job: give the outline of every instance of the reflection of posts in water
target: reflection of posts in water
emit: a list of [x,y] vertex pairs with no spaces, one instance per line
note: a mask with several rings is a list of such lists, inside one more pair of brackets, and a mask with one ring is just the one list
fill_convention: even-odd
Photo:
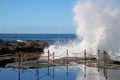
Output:
[[86,49],[84,52],[84,59],[85,63],[84,72],[84,77],[86,77]]
[[49,75],[49,70],[50,70],[48,65],[48,71],[47,75]]
[[19,57],[18,61],[19,59],[18,71],[18,80],[22,80],[20,78],[20,57],[21,57],[19,53],[18,57]]
[[53,80],[55,79],[55,73],[54,75],[55,71],[55,67],[53,65]]
[[85,62],[84,71],[84,77],[86,77],[86,64]]
[[104,75],[107,80],[107,52],[105,51],[103,52],[104,56]]
[[36,76],[37,80],[39,80],[39,58],[37,58],[36,65]]
[[36,67],[36,74],[37,80],[39,80],[39,69],[40,68]]
[[55,53],[53,51],[53,80],[54,80],[55,76],[54,75],[54,69],[55,71],[54,64],[54,55]]
[[67,77],[68,75],[68,64],[67,66]]
[[104,76],[107,80],[107,67],[105,65],[104,70]]
[[22,80],[20,78],[20,66],[18,69],[18,80]]

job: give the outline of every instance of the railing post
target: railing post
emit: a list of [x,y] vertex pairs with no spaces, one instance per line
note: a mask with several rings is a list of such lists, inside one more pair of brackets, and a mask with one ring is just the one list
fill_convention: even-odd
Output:
[[68,75],[68,48],[67,50],[67,77]]
[[107,63],[107,52],[105,51],[103,52],[104,56],[104,65],[108,64]]
[[84,59],[85,63],[84,72],[84,77],[86,77],[86,48],[84,51]]
[[98,68],[98,72],[99,72],[99,68],[100,58],[100,50],[98,48],[98,60],[97,64]]
[[49,53],[50,54],[48,49],[48,67],[49,65],[49,58],[50,60],[49,56],[50,57]]
[[84,55],[85,65],[86,63],[86,48],[84,51]]
[[54,65],[54,57],[55,53],[53,51],[53,67]]
[[48,76],[49,74],[49,58],[50,60],[49,56],[50,58],[50,53],[48,49]]
[[67,50],[67,65],[68,63],[68,48]]
[[19,69],[20,67],[20,57],[21,57],[19,53],[18,57],[19,57],[18,61],[19,59]]
[[98,48],[98,62],[100,59],[100,50]]
[[107,80],[107,52],[105,51],[103,52],[104,56],[104,75]]

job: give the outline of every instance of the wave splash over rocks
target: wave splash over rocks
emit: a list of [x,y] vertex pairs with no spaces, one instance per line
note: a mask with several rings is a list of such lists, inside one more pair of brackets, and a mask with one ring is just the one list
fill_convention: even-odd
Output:
[[[45,51],[49,49],[51,52],[55,52],[57,54],[55,55],[60,55],[62,53],[66,51],[66,49],[70,50],[76,53],[77,53],[84,50],[85,49],[87,50],[87,54],[93,54],[93,55],[97,53],[97,52],[99,48],[102,52],[104,50],[108,52],[111,58],[111,59],[120,61],[120,57],[119,59],[120,53],[120,35],[119,37],[120,31],[119,32],[120,26],[120,22],[119,24],[120,18],[120,7],[116,5],[117,1],[118,0],[77,0],[75,5],[74,6],[73,10],[74,14],[74,21],[75,21],[77,26],[76,30],[76,34],[78,38],[77,39],[72,41],[68,41],[68,43],[64,44],[58,43],[60,44],[56,43],[55,45],[51,45],[49,48],[45,49]],[[81,55],[82,57],[82,54]]]

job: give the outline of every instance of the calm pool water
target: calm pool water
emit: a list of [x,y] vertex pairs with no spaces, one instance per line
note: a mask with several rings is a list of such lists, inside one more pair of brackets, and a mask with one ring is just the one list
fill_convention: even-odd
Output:
[[38,68],[27,69],[11,68],[0,68],[0,80],[120,80],[119,73],[120,75],[120,70],[114,70],[100,69],[93,67],[86,67],[83,65],[79,65],[77,66],[58,66],[54,67]]

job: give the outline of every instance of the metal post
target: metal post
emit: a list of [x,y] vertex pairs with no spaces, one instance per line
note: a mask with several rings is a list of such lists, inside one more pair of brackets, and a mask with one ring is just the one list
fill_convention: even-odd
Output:
[[107,52],[105,51],[103,52],[104,56],[104,75],[107,80]]
[[67,65],[68,63],[68,48],[67,50]]
[[49,60],[50,54],[48,49],[48,51],[48,76],[49,74]]
[[98,64],[97,62],[98,69],[98,73],[100,71],[99,68],[100,56],[100,50],[98,48]]
[[54,65],[54,55],[55,53],[53,51],[53,67]]
[[19,69],[20,67],[20,57],[21,57],[19,53],[18,57],[19,55]]
[[98,48],[98,62],[100,59],[100,50]]
[[68,48],[67,50],[67,77],[68,75]]
[[104,56],[104,65],[108,64],[107,63],[107,52],[105,51],[103,52]]
[[49,54],[49,49],[48,52],[48,67],[49,65],[49,59],[50,55]]
[[86,63],[86,50],[84,50],[84,55],[85,65]]
[[86,77],[86,48],[84,51],[84,59],[85,63],[84,72],[84,77]]

